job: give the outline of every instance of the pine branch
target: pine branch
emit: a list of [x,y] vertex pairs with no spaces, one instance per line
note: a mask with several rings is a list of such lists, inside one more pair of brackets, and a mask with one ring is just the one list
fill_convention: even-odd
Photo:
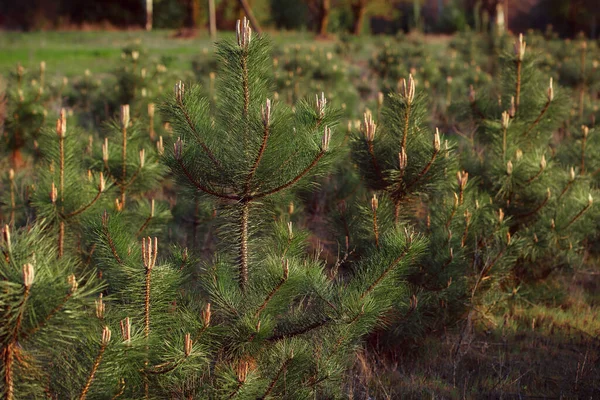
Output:
[[108,226],[108,215],[105,210],[104,212],[102,225],[103,223],[103,232],[107,240],[107,242],[112,253],[115,259],[119,264],[123,264],[123,262],[116,249],[115,244],[109,231]]
[[364,298],[372,292],[381,282],[398,263],[405,257],[408,252],[408,246],[403,251],[401,255],[394,260],[368,288],[361,294],[360,299]]
[[29,331],[21,335],[20,340],[22,342],[26,341],[28,338],[37,332],[47,324],[59,311],[63,309],[68,300],[72,297],[73,293],[74,292],[70,291],[69,292],[58,305],[51,310],[47,315],[45,319],[36,326]]
[[99,189],[96,195],[92,201],[86,205],[83,206],[79,209],[72,212],[68,214],[61,214],[61,217],[65,219],[69,219],[70,218],[78,215],[84,212],[94,205],[100,197],[103,191]]
[[263,400],[267,398],[267,397],[272,391],[275,386],[276,383],[279,379],[281,375],[285,370],[287,366],[292,359],[293,358],[287,358],[281,366],[275,376],[271,381],[266,391],[261,397],[257,398],[258,399]]
[[95,359],[91,370],[86,381],[86,383],[79,396],[79,400],[85,400],[86,398],[97,371],[100,365],[106,349],[110,340],[110,330],[106,327],[105,327],[102,334],[102,339],[100,349]]
[[265,124],[264,127],[263,137],[261,145],[257,155],[248,175],[246,179],[245,194],[248,195],[250,191],[250,186],[256,172],[264,154],[269,136],[270,132],[268,124]]
[[267,339],[269,341],[277,341],[290,338],[304,334],[321,327],[334,320],[330,317],[325,317],[320,320],[306,326],[298,330],[292,332],[277,334],[272,336]]
[[188,113],[183,104],[182,98],[178,98],[177,103],[185,118],[188,125],[193,132],[198,143],[202,148],[213,163],[216,167],[222,170],[222,166],[216,158],[212,152],[204,142],[199,140],[200,136],[197,131]]
[[310,170],[316,166],[319,161],[324,155],[326,152],[323,148],[316,156],[310,164],[294,178],[286,183],[280,186],[255,195],[250,196],[250,199],[254,200],[274,194],[288,188],[296,183],[306,175]]
[[195,180],[194,178],[179,158],[175,158],[178,164],[186,176],[189,182],[201,191],[207,194],[223,199],[234,200],[238,201],[242,199],[238,195],[229,195],[218,193],[206,187],[200,183]]
[[263,310],[264,310],[270,301],[273,297],[287,280],[286,276],[285,278],[284,276],[278,283],[268,294],[261,305],[258,308],[255,314],[255,317],[258,318]]

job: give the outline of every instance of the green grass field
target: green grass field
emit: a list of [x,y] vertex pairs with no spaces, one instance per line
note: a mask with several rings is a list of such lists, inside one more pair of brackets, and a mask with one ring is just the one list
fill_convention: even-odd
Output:
[[[206,32],[200,32],[195,38],[174,38],[175,32],[163,30],[150,32],[140,31],[101,32],[46,32],[26,33],[4,32],[0,37],[0,74],[5,74],[14,69],[18,62],[25,67],[37,66],[41,61],[45,61],[50,75],[80,76],[87,69],[94,73],[103,73],[111,70],[114,63],[119,57],[123,47],[139,42],[156,58],[168,57],[178,69],[189,69],[191,60],[206,50],[212,49],[213,44]],[[296,44],[315,44],[326,47],[333,47],[333,42],[315,42],[313,37],[306,33],[279,33],[271,35],[275,44],[290,42]],[[221,32],[219,38],[233,37],[234,32]]]

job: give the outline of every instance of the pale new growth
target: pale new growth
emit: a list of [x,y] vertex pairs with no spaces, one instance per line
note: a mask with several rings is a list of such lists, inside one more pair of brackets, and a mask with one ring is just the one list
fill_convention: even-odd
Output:
[[68,276],[67,281],[70,287],[71,293],[73,293],[77,291],[78,287],[78,283],[76,278],[74,274],[72,274]]
[[111,331],[108,326],[105,326],[103,329],[101,341],[101,343],[103,346],[107,346],[110,341],[111,337]]
[[188,358],[191,353],[193,345],[193,341],[192,341],[190,333],[186,333],[184,340],[184,356]]
[[364,119],[363,132],[365,137],[368,142],[372,142],[374,140],[376,128],[376,124],[374,123],[372,115],[370,111],[368,111],[364,113]]
[[22,273],[23,275],[23,284],[26,288],[30,288],[31,287],[34,280],[34,268],[32,264],[28,263],[23,265]]
[[128,104],[123,104],[125,105],[121,105],[121,124],[123,128],[125,128],[129,125],[130,119],[130,109]]
[[549,81],[549,85],[547,91],[547,97],[549,102],[551,102],[554,98],[553,80],[552,76]]
[[265,103],[265,105],[261,106],[261,114],[263,125],[266,127],[270,125],[271,111],[271,100],[267,99]]
[[436,153],[440,151],[441,146],[440,133],[438,128],[436,127],[434,135],[433,144],[434,152]]
[[319,116],[320,119],[324,117],[325,113],[325,108],[327,103],[327,99],[322,91],[320,99],[318,95],[316,95],[316,104],[317,112]]
[[403,149],[402,148],[398,154],[399,160],[399,167],[400,171],[404,171],[406,169],[408,160],[407,159],[407,154],[405,150]]
[[205,308],[206,309],[202,310],[202,321],[203,319],[204,326],[208,326],[210,324],[211,316],[211,303],[207,303]]
[[373,196],[371,200],[371,207],[373,212],[377,211],[378,207],[378,200],[376,194],[373,194]]
[[156,263],[157,255],[158,244],[157,243],[158,239],[155,237],[153,241],[149,236],[148,238],[142,238],[142,254],[143,264],[147,271],[152,270]]
[[519,34],[519,36],[515,43],[514,47],[515,53],[519,61],[522,61],[524,57],[525,53],[526,46],[526,42],[524,41],[523,34]]
[[473,85],[469,85],[469,95],[468,93],[470,103],[474,103],[476,99],[476,93],[474,89]]
[[175,85],[174,87],[174,91],[176,99],[178,102],[182,102],[183,100],[185,90],[185,86],[183,82],[182,81],[178,81]]
[[58,198],[58,191],[54,182],[52,182],[51,187],[50,195],[50,199],[53,204],[56,203],[56,202]]
[[176,142],[174,144],[174,157],[179,160],[180,159],[181,159],[183,147],[183,143],[181,139],[182,138],[178,138]]
[[328,151],[331,137],[331,129],[327,126],[325,126],[324,131],[324,133],[322,139],[321,147],[323,151]]
[[103,295],[104,294],[100,293],[99,297],[95,302],[95,307],[96,315],[98,319],[103,319],[104,317],[105,309],[105,305],[103,301]]
[[400,93],[405,100],[408,104],[412,104],[414,100],[415,92],[415,88],[416,84],[411,73],[409,75],[408,83],[406,79],[402,78],[400,84]]
[[66,134],[67,125],[66,120],[66,111],[63,107],[60,112],[60,116],[56,124],[56,130],[57,134],[60,138],[64,138]]
[[121,334],[124,342],[128,343],[131,339],[131,325],[129,317],[124,318],[126,319],[120,321]]
[[250,21],[245,17],[241,20],[237,20],[236,27],[236,36],[238,45],[243,49],[246,49],[250,43],[252,34],[252,31],[250,25]]
[[501,121],[502,127],[503,129],[507,129],[510,121],[510,116],[509,112],[505,111],[502,114],[502,123]]
[[541,169],[544,170],[546,168],[547,164],[547,162],[544,155],[543,154],[540,161],[540,165],[539,163]]
[[98,189],[101,193],[102,192],[105,190],[105,182],[103,174],[103,172],[100,172],[99,182]]
[[105,164],[107,163],[109,158],[108,143],[108,138],[105,138],[102,147],[102,154],[103,160]]

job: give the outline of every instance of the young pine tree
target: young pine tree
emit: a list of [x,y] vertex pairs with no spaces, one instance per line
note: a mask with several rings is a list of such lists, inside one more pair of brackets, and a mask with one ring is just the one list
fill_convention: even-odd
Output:
[[513,54],[505,54],[501,76],[485,91],[491,95],[478,98],[472,89],[467,108],[479,127],[469,146],[473,151],[465,153],[463,160],[466,171],[480,177],[479,188],[488,193],[497,208],[501,210],[509,224],[510,234],[523,240],[523,247],[513,266],[517,278],[516,285],[521,278],[543,277],[557,268],[574,265],[580,254],[582,243],[588,232],[593,230],[596,208],[593,203],[594,191],[591,187],[589,177],[582,173],[576,174],[577,166],[559,164],[560,154],[569,147],[552,137],[567,117],[569,108],[560,90],[556,88],[551,78],[544,77],[536,65],[536,58],[526,52],[526,44],[522,35],[515,42]]
[[381,249],[366,245],[364,256],[350,273],[343,276],[325,274],[323,263],[315,256],[306,256],[306,233],[284,222],[266,223],[282,195],[309,183],[308,179],[325,171],[334,154],[336,116],[323,95],[315,103],[299,102],[294,109],[269,100],[272,81],[267,72],[270,64],[268,40],[264,37],[252,37],[248,23],[238,23],[237,42],[222,42],[217,45],[220,67],[218,78],[216,112],[211,112],[210,102],[197,87],[185,88],[181,82],[176,85],[175,94],[163,107],[165,117],[171,124],[177,139],[167,157],[167,162],[183,186],[216,205],[221,228],[221,250],[216,258],[205,265],[198,278],[203,294],[211,305],[213,316],[210,329],[203,334],[211,336],[209,353],[211,374],[199,375],[197,385],[209,397],[251,399],[277,398],[341,397],[342,380],[361,338],[375,327],[392,307],[397,296],[390,295],[392,287],[405,294],[401,278],[406,270],[423,251],[425,240],[408,229],[388,232],[379,238]]

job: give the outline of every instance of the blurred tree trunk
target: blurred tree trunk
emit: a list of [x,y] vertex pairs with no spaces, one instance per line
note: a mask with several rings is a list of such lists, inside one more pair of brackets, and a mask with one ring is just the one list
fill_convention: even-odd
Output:
[[249,20],[253,30],[258,34],[262,34],[262,31],[259,24],[255,17],[247,0],[239,0],[239,2],[243,9],[248,19]]
[[331,5],[330,0],[321,0],[319,3],[320,8],[319,12],[318,29],[318,34],[321,36],[326,36],[327,32],[330,14],[330,7]]
[[216,0],[208,0],[209,6],[209,26],[210,36],[212,40],[215,40],[217,36],[216,18],[215,1]]
[[353,19],[352,30],[352,34],[357,35],[361,35],[362,26],[364,21],[364,17],[366,12],[366,2],[363,0],[352,2],[351,7]]
[[192,4],[192,25],[191,27],[196,30],[199,26],[200,20],[200,0],[191,0]]
[[153,0],[146,0],[146,23],[145,27],[146,31],[150,31],[152,30],[153,16]]

